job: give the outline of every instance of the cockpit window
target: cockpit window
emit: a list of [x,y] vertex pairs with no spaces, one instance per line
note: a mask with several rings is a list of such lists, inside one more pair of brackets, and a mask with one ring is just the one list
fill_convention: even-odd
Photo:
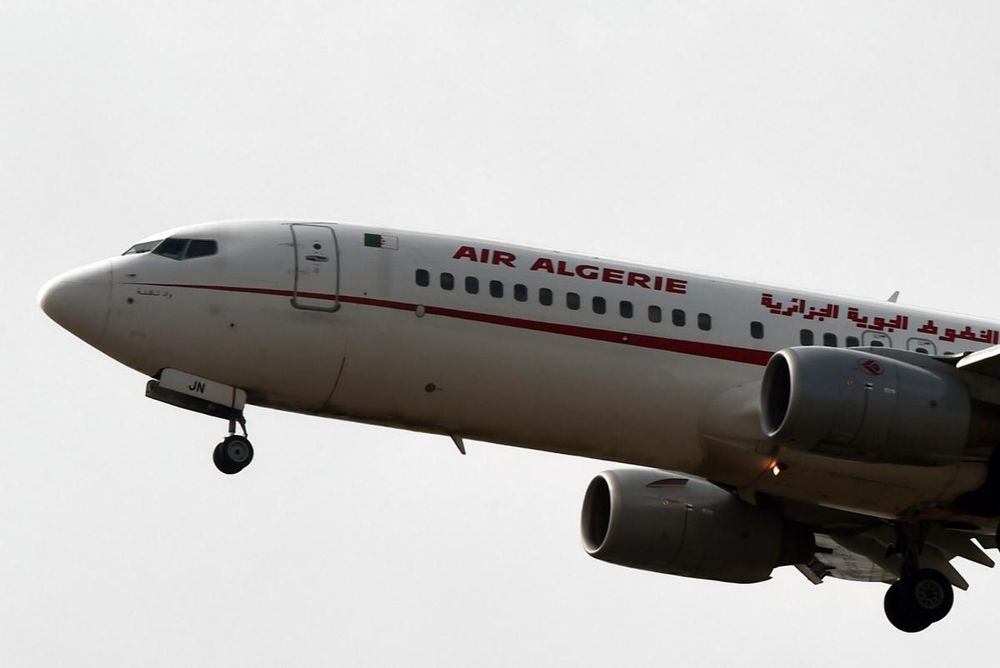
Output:
[[154,249],[153,254],[160,255],[172,259],[179,260],[183,259],[189,240],[185,239],[169,238],[162,242]]
[[189,242],[184,258],[187,259],[191,258],[211,256],[217,254],[218,250],[216,241],[212,240],[206,240],[194,239]]
[[155,247],[152,253],[176,260],[183,260],[214,255],[218,253],[218,243],[213,240],[168,238]]
[[152,251],[156,246],[160,244],[162,240],[156,240],[139,243],[134,245],[124,252],[123,255],[138,254],[146,253]]

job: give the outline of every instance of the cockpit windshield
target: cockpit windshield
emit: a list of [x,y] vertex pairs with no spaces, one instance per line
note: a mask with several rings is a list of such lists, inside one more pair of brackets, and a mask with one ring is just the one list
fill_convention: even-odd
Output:
[[158,255],[177,260],[184,260],[201,257],[205,257],[217,254],[218,250],[217,242],[213,240],[172,238],[167,238],[151,252]]
[[140,254],[152,251],[163,240],[156,240],[152,241],[142,242],[134,245],[124,252],[123,255]]
[[218,253],[218,243],[214,240],[173,238],[144,242],[133,245],[123,255],[151,253],[176,260],[183,260],[211,256]]

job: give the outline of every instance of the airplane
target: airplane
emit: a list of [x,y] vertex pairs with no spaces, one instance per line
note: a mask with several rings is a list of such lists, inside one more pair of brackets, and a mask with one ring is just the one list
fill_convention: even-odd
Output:
[[329,222],[275,220],[218,222],[182,227],[150,236],[118,255],[62,274],[41,288],[39,305],[55,322],[93,347],[148,377],[146,397],[225,420],[228,434],[213,450],[214,465],[225,475],[242,471],[253,459],[244,412],[251,405],[431,433],[450,438],[464,455],[467,439],[620,462],[637,468],[603,471],[588,485],[582,503],[581,532],[587,554],[613,564],[674,575],[738,583],[764,582],[780,566],[794,566],[814,585],[829,577],[888,584],[883,607],[890,624],[907,633],[922,631],[947,616],[957,588],[969,585],[951,562],[956,556],[992,568],[1000,501],[1000,323],[907,307],[895,301],[871,301],[761,285],[503,243]]

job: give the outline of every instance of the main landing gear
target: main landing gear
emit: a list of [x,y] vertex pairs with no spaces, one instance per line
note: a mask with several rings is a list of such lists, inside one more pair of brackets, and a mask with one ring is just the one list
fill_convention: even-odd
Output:
[[939,571],[931,569],[917,569],[890,586],[884,597],[884,610],[891,624],[900,630],[909,633],[919,632],[944,618],[951,609],[954,599],[953,587],[946,577]]
[[253,448],[247,436],[245,421],[240,418],[238,421],[243,432],[242,436],[235,433],[237,420],[231,419],[229,425],[229,435],[215,447],[213,454],[213,461],[218,470],[224,474],[231,475],[240,472],[250,464],[253,458]]
[[951,609],[954,601],[953,586],[946,576],[938,570],[918,567],[919,554],[923,546],[923,526],[898,526],[898,539],[896,549],[903,557],[902,577],[889,587],[884,599],[885,614],[892,625],[903,632],[912,633],[922,631],[945,617]]

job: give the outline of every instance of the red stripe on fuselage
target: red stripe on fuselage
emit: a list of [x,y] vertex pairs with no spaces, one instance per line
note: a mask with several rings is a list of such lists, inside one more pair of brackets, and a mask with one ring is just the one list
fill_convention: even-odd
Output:
[[[582,326],[543,321],[428,305],[422,305],[427,314],[586,339],[667,351],[696,356],[764,366],[772,356],[771,352],[717,344],[684,340]],[[337,296],[324,293],[298,292],[298,297],[409,311],[415,311],[418,305],[411,303],[343,295]],[[297,296],[293,291],[279,289],[193,284],[131,283],[137,285],[206,290],[287,297]]]

